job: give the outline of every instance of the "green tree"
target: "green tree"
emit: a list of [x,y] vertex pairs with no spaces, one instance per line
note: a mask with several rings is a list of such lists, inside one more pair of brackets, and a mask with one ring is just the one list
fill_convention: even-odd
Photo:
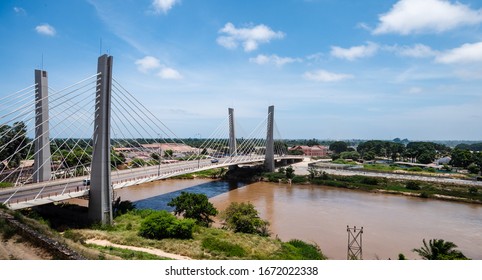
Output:
[[423,246],[420,248],[416,248],[412,250],[420,255],[419,256],[426,260],[460,260],[467,259],[463,253],[454,249],[458,246],[449,241],[445,241],[442,239],[430,239],[428,245],[425,239],[423,239]]
[[21,161],[27,157],[28,151],[26,147],[28,143],[28,140],[26,136],[27,129],[25,124],[22,122],[15,122],[11,127],[7,125],[0,125],[0,162],[8,159],[8,167],[15,168],[19,166]]
[[223,226],[228,229],[238,232],[253,234],[257,234],[263,236],[269,236],[268,225],[269,227],[269,222],[261,219],[259,216],[258,212],[255,208],[254,205],[249,202],[246,203],[244,202],[241,203],[233,202],[221,213],[221,218],[223,221]]
[[295,176],[294,170],[292,166],[288,166],[285,170],[285,172],[286,178],[291,179]]
[[210,216],[215,216],[218,214],[218,210],[208,201],[208,197],[204,194],[198,194],[185,192],[181,192],[181,195],[177,197],[172,199],[168,204],[168,206],[175,207],[174,211],[175,215],[181,215],[185,218],[190,218],[195,219],[198,225],[209,227],[213,221]]
[[164,153],[164,157],[167,158],[172,158],[173,154],[173,150],[167,149],[169,150],[165,150]]
[[339,154],[343,152],[347,151],[348,147],[347,143],[343,141],[337,141],[330,144],[329,149],[330,150],[337,154]]
[[478,173],[480,170],[479,166],[475,163],[474,162],[470,164],[467,168],[468,172],[472,174],[478,174]]
[[360,154],[358,152],[354,151],[348,151],[340,153],[340,158],[345,159],[351,159],[355,161],[359,160],[360,156]]

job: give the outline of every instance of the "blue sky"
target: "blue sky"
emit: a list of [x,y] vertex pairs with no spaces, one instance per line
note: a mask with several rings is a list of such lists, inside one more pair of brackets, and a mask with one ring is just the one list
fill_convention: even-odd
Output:
[[275,105],[275,119],[282,138],[353,139],[392,139],[396,137],[418,140],[482,140],[482,90],[482,1],[474,0],[343,0],[309,0],[259,1],[199,0],[11,1],[0,2],[0,59],[0,97],[33,84],[33,69],[42,67],[49,72],[49,84],[56,88],[62,88],[95,73],[97,58],[101,52],[114,56],[114,76],[119,81],[180,137],[208,136],[226,116],[228,107],[234,107],[238,125],[248,132],[266,116],[268,105]]

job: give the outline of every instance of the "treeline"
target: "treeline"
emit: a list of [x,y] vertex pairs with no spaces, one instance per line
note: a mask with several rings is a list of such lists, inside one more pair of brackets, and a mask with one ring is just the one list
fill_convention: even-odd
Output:
[[406,145],[401,142],[374,140],[370,140],[359,144],[356,148],[349,146],[345,141],[337,141],[330,144],[329,149],[333,152],[332,159],[349,159],[357,161],[362,160],[389,159],[395,161],[402,161],[426,164],[432,163],[441,158],[447,157],[447,161],[442,163],[447,170],[454,167],[467,169],[470,173],[477,174],[482,171],[482,143],[465,144],[461,144],[452,149],[452,148],[443,144],[432,142],[410,142]]

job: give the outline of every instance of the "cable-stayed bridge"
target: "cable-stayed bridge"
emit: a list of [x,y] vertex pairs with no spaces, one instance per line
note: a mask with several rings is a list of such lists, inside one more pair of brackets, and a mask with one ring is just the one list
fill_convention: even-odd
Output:
[[287,155],[287,147],[282,142],[274,120],[274,106],[268,107],[268,114],[247,137],[236,138],[237,126],[234,116],[234,109],[229,108],[227,116],[209,137],[182,140],[112,76],[113,57],[106,55],[99,57],[97,73],[60,90],[55,90],[48,85],[48,73],[42,70],[35,70],[35,84],[0,99],[0,202],[12,209],[20,209],[85,196],[89,196],[89,215],[92,220],[110,224],[112,218],[112,193],[115,189],[214,168],[230,168],[237,165],[262,163],[269,172],[274,170],[276,161],[292,161],[300,158]]

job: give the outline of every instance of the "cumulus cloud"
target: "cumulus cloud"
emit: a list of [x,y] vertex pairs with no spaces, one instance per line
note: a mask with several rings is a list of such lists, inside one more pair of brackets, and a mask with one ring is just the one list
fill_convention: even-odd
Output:
[[318,70],[310,72],[305,72],[303,76],[304,76],[305,79],[310,80],[321,82],[335,82],[353,78],[353,76],[348,74],[333,73],[325,70]]
[[430,47],[423,44],[416,44],[412,46],[401,46],[387,47],[388,50],[393,51],[397,54],[403,56],[407,57],[420,58],[431,57],[436,56],[439,52],[434,50]]
[[152,70],[160,68],[161,66],[159,59],[156,58],[151,56],[145,56],[144,58],[136,60],[135,64],[138,66],[138,70],[141,72],[146,73]]
[[404,35],[419,33],[429,33],[433,32],[438,33],[454,29],[460,26],[478,24],[482,22],[482,10],[473,10],[468,6],[457,2],[453,3],[447,0],[399,0],[390,11],[379,16],[379,25],[374,29],[373,34],[377,34],[396,33]]
[[55,28],[48,24],[44,24],[42,25],[37,25],[35,29],[39,34],[49,36],[55,36],[56,32]]
[[224,35],[217,37],[217,43],[222,46],[229,49],[233,49],[237,48],[239,44],[242,44],[244,51],[249,52],[257,49],[260,43],[267,43],[274,39],[280,39],[284,37],[284,33],[279,31],[275,32],[269,27],[263,24],[252,27],[241,28],[237,28],[231,23],[226,23],[224,27],[218,31]]
[[259,54],[258,56],[249,59],[250,62],[262,65],[269,64],[273,64],[279,67],[289,63],[299,62],[303,61],[302,60],[298,58],[284,57],[280,57],[276,55],[272,55],[268,56]]
[[457,48],[452,49],[441,53],[441,54],[436,57],[435,61],[441,63],[447,64],[462,63],[468,63],[475,62],[479,63],[482,62],[482,41],[477,43],[469,44],[465,44]]
[[175,69],[164,66],[162,66],[160,71],[159,71],[157,75],[163,79],[169,79],[178,80],[183,78],[181,74],[176,70]]
[[379,47],[376,43],[369,42],[365,45],[356,46],[349,48],[343,48],[336,46],[332,46],[331,49],[331,55],[338,58],[345,59],[351,61],[355,60],[359,58],[368,57],[374,55],[377,51]]
[[159,59],[155,57],[151,56],[145,56],[144,58],[136,60],[135,63],[137,66],[139,71],[143,73],[149,73],[156,72],[156,75],[163,79],[183,79],[182,75],[176,70],[161,64]]
[[167,14],[168,11],[176,4],[180,2],[180,0],[153,0],[152,5],[154,9],[154,12],[158,14],[162,12],[162,13]]

